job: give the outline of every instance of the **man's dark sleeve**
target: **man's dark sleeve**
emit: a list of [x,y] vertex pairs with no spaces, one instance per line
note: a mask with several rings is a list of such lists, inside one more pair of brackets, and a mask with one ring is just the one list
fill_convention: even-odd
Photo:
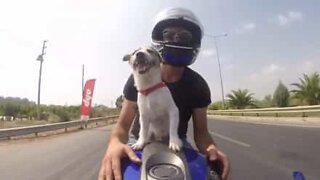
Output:
[[200,76],[199,75],[197,79],[198,79],[196,87],[196,93],[194,103],[195,108],[200,108],[207,107],[211,102],[211,98],[210,89],[206,81]]
[[125,98],[131,101],[135,101],[136,103],[137,99],[137,90],[135,86],[134,85],[134,79],[132,74],[131,74],[126,83],[123,90],[123,94]]

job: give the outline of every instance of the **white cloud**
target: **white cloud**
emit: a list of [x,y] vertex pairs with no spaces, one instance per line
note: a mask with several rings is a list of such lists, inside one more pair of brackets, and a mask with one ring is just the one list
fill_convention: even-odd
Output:
[[233,78],[233,82],[225,82],[230,87],[225,89],[227,93],[231,89],[235,89],[239,88],[244,89],[249,89],[249,91],[255,93],[255,97],[260,99],[264,97],[264,96],[268,94],[272,94],[280,81],[281,81],[286,85],[289,90],[293,88],[290,84],[299,81],[303,74],[310,74],[314,72],[319,72],[320,67],[320,63],[319,58],[314,58],[310,59],[302,60],[296,63],[290,64],[279,64],[273,63],[256,70],[247,75],[247,78],[243,78],[239,77],[241,79],[237,80],[242,83],[235,83]]
[[256,24],[251,22],[249,23],[243,24],[239,27],[235,29],[235,33],[239,34],[243,34],[254,30],[256,28]]
[[289,10],[288,15],[292,20],[302,20],[303,16],[301,12],[291,11],[290,12]]
[[277,17],[277,22],[278,20],[279,25],[284,25],[288,24],[289,20],[287,17],[281,14],[280,13]]
[[274,17],[271,21],[275,22],[281,26],[285,26],[297,21],[302,21],[303,19],[303,14],[301,12],[295,11],[288,11],[287,13],[283,14],[278,14],[275,18]]
[[234,69],[234,65],[232,64],[227,64],[224,69],[227,71],[230,71]]
[[216,55],[216,50],[212,48],[213,49],[202,49],[200,52],[200,56],[207,57],[211,57]]
[[305,69],[306,72],[312,72],[312,71],[314,68],[314,63],[311,61],[307,61],[303,62],[303,67],[302,65],[303,69]]
[[256,80],[258,75],[255,73],[251,74],[249,76],[250,81],[251,80]]
[[251,74],[248,76],[250,80],[256,80],[263,77],[270,76],[278,76],[276,75],[284,71],[286,69],[284,68],[279,66],[279,65],[273,63],[271,64],[270,64],[262,68],[261,70]]
[[273,63],[271,64],[270,64],[266,66],[265,66],[260,70],[251,74],[248,76],[250,80],[257,80],[264,77],[272,77],[270,76],[275,77],[279,75],[277,74],[280,74],[285,71],[285,68]]
[[243,28],[249,30],[255,29],[256,27],[257,26],[253,23],[250,23],[243,25]]
[[276,64],[271,64],[262,69],[262,72],[266,74],[270,74],[275,73],[275,72],[280,70],[281,68]]

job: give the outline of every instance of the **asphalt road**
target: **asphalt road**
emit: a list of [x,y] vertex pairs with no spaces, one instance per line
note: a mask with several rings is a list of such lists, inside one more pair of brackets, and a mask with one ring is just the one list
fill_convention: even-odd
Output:
[[309,128],[284,126],[264,125],[221,121],[215,120],[210,120],[209,125],[213,136],[219,147],[228,154],[232,164],[231,179],[250,180],[254,179],[273,180],[288,180],[293,179],[292,175],[294,171],[299,171],[303,172],[307,180],[315,180],[320,179],[320,155],[319,157],[320,149],[319,141],[320,137],[320,128]]
[[111,127],[97,128],[57,135],[47,137],[43,137],[30,140],[4,142],[0,142],[0,180],[92,180],[96,180],[98,176],[99,167],[105,151],[107,143],[107,139],[109,135]]
[[[218,145],[220,149],[227,153],[231,161],[232,168],[231,175],[231,179],[244,180],[260,179],[263,180],[277,179],[282,180],[293,180],[292,173],[297,170],[303,172],[308,180],[315,180],[320,179],[320,155],[319,157],[320,147],[319,143],[320,135],[319,128],[292,127],[241,123],[226,121],[214,120],[210,120],[209,125],[211,133]],[[111,126],[91,129],[46,137],[24,140],[4,141],[0,142],[0,180],[56,180],[60,179],[71,180],[96,180],[101,161],[104,154]]]

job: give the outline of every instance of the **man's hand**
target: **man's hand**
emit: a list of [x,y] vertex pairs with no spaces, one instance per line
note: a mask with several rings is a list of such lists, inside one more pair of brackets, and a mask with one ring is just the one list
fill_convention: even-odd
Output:
[[103,159],[99,174],[99,180],[122,180],[121,165],[121,158],[125,157],[129,157],[129,159],[133,162],[137,163],[141,163],[141,161],[136,155],[132,149],[126,144],[124,144],[118,141],[114,141],[114,142],[109,143],[104,159]]
[[223,168],[221,178],[222,176],[222,180],[227,180],[229,179],[230,169],[230,164],[227,156],[223,152],[218,150],[214,145],[210,145],[207,149],[208,157],[209,161],[218,161],[222,162],[222,164]]

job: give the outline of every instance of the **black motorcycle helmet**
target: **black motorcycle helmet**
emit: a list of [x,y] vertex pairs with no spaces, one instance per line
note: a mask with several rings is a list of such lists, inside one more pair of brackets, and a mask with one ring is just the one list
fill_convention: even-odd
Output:
[[[162,56],[165,63],[175,66],[187,66],[193,64],[199,52],[201,45],[201,41],[203,34],[203,29],[201,24],[194,14],[189,10],[182,8],[169,8],[160,12],[156,17],[154,26],[152,32],[152,41],[154,46],[158,49]],[[180,27],[188,31],[192,34],[192,39],[188,42],[165,42],[163,39],[163,31],[170,27]]]

